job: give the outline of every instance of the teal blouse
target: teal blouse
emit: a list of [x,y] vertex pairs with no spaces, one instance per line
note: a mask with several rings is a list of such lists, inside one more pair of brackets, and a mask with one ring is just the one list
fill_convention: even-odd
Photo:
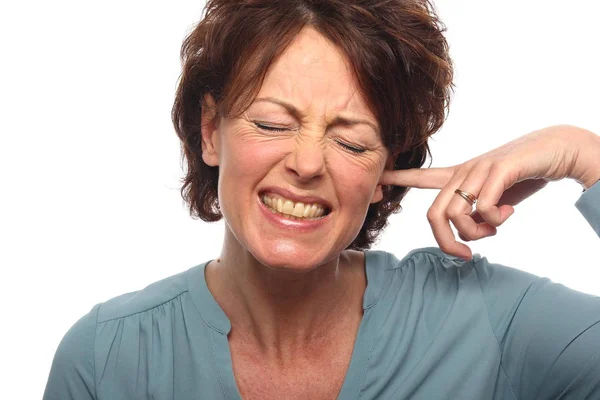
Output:
[[[385,251],[365,251],[367,284],[363,299],[364,312],[352,356],[339,399],[600,399],[600,297],[582,293],[523,271],[491,262],[477,254],[468,262],[445,254],[435,246],[411,250],[400,260]],[[125,294],[96,305],[70,328],[58,346],[44,394],[44,400],[223,399],[241,399],[234,378],[227,335],[231,328],[230,322],[207,288],[203,263],[186,271],[152,284],[140,291]],[[600,182],[581,195],[575,205],[600,236]],[[598,268],[598,248],[591,252],[589,269]]]

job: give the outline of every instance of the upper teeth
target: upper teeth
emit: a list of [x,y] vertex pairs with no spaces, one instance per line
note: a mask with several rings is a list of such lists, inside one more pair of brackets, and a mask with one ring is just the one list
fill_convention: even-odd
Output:
[[305,204],[301,202],[294,203],[293,201],[277,196],[263,194],[262,199],[263,203],[273,210],[283,214],[300,218],[318,218],[324,215],[325,210],[325,206],[318,204]]

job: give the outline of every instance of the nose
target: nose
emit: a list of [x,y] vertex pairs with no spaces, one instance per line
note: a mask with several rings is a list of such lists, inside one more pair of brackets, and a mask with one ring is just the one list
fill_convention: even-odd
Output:
[[298,180],[305,183],[315,179],[323,175],[325,171],[325,162],[321,140],[317,138],[301,138],[299,137],[294,145],[294,150],[288,156],[285,163],[286,169]]

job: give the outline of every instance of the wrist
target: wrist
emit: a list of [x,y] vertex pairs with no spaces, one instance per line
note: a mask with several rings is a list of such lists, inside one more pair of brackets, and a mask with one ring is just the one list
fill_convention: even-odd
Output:
[[590,188],[600,180],[600,136],[599,136],[592,132],[583,129],[581,130],[583,139],[578,142],[577,154],[570,177],[577,181],[582,186],[584,191]]
[[583,188],[584,186],[583,192],[584,192],[588,189],[595,185],[596,183],[600,182],[600,179],[599,179],[595,181],[588,185],[589,184],[582,184]]

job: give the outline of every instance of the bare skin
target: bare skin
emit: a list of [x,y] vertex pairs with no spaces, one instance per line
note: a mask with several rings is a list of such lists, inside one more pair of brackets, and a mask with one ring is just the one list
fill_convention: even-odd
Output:
[[[345,56],[321,35],[311,28],[305,28],[270,69],[254,103],[239,117],[215,121],[210,107],[203,107],[202,134],[203,161],[209,165],[219,167],[219,204],[225,220],[225,235],[219,262],[211,262],[205,271],[208,288],[231,322],[232,329],[228,337],[236,383],[244,399],[335,399],[341,388],[348,368],[363,311],[362,304],[366,283],[363,252],[345,251],[359,232],[370,204],[381,201],[383,194],[379,183],[388,155],[378,132],[378,123],[357,87],[356,80]],[[301,198],[316,197],[331,210],[318,228],[304,230],[286,227],[272,222],[261,205],[261,193],[274,187],[284,189]],[[281,101],[291,104],[296,112],[280,105]]]
[[[225,279],[227,267],[220,261],[213,261],[206,268],[207,286],[232,323],[232,328],[228,337],[235,377],[238,389],[245,400],[260,399],[336,399],[339,393],[349,366],[354,344],[363,313],[362,304],[366,281],[363,252],[346,251],[340,256],[341,264],[337,272],[341,282],[339,286],[342,290],[332,308],[328,309],[312,332],[299,326],[297,330],[281,325],[273,326],[289,329],[266,331],[274,334],[267,339],[264,335],[258,341],[256,322],[248,311],[251,306],[255,311],[256,305],[244,304],[244,297],[230,296],[238,290],[249,292],[252,285],[236,288],[234,279]],[[276,301],[273,295],[284,303],[290,300],[286,293],[270,294],[267,301]],[[318,294],[311,292],[306,299],[318,300]],[[260,291],[256,299],[258,305],[265,301]],[[274,340],[272,345],[262,340]],[[285,321],[291,321],[287,318],[280,317]],[[264,277],[252,277],[259,280]],[[301,334],[309,335],[302,338]]]

